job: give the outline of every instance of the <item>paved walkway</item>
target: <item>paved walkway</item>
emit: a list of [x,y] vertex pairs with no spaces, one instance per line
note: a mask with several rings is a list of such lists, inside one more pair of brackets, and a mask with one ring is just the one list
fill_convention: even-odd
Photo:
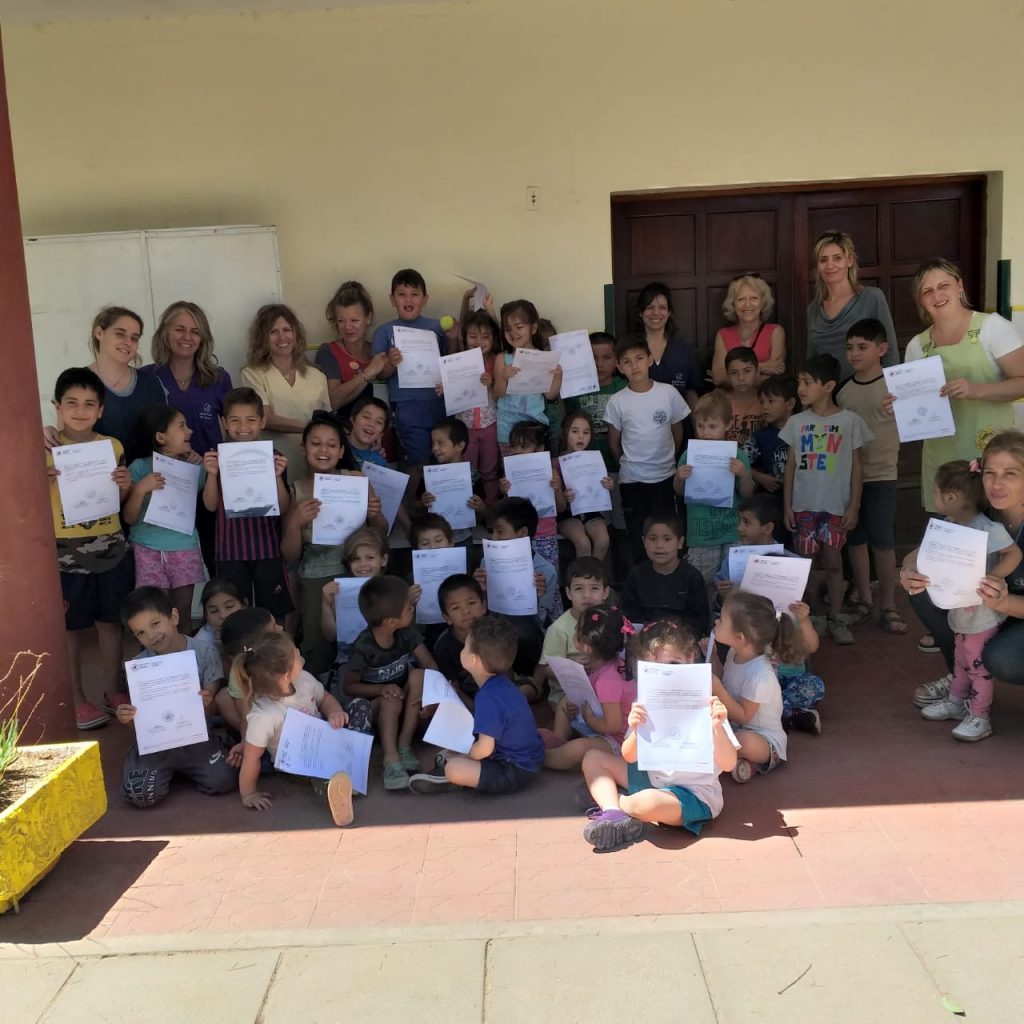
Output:
[[853,911],[785,912],[583,921],[577,924],[429,927],[414,929],[284,933],[79,941],[65,946],[0,947],[0,977],[5,1024],[72,1024],[114,1021],[204,1024],[316,1024],[332,1022],[446,1024],[563,1024],[567,1021],[721,1024],[859,1024],[877,1021],[904,1024],[949,1024],[958,1019],[996,1024],[1021,1020],[1024,980],[1019,968],[1024,941],[1024,904],[1008,903]]

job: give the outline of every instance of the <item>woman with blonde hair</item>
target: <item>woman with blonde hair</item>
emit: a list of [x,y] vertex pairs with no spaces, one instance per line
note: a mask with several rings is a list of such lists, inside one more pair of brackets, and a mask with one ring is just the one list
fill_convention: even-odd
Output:
[[737,347],[749,347],[758,358],[759,380],[785,372],[786,353],[785,332],[781,325],[768,321],[774,309],[774,298],[769,284],[757,273],[740,274],[730,282],[722,308],[723,315],[730,325],[722,328],[715,334],[712,365],[712,380],[718,386],[725,386],[729,383],[724,361],[728,352]]
[[808,355],[830,354],[840,361],[842,379],[852,376],[853,371],[846,357],[846,338],[849,328],[862,319],[875,318],[884,325],[888,342],[888,351],[882,359],[883,365],[896,365],[899,361],[896,334],[888,304],[883,293],[878,288],[862,285],[858,279],[857,255],[852,238],[840,230],[830,229],[817,238],[813,248],[816,272],[815,294],[807,310]]
[[255,390],[264,403],[267,419],[264,435],[288,458],[291,471],[304,464],[300,437],[315,410],[331,411],[327,379],[322,371],[309,363],[306,353],[306,331],[295,313],[285,304],[268,304],[258,310],[251,326],[247,364],[241,371],[243,382]]

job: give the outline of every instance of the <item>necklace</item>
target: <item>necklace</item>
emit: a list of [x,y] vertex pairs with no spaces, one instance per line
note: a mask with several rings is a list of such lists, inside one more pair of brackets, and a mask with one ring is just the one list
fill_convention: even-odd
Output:
[[117,391],[121,389],[122,383],[130,380],[131,366],[125,366],[117,377],[110,381],[100,372],[98,362],[93,362],[93,368],[101,378],[103,382],[110,390]]

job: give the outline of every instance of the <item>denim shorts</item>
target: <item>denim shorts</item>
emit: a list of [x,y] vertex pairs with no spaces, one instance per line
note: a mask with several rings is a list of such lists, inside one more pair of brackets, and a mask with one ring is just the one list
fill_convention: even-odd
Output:
[[514,793],[522,789],[538,776],[539,772],[530,772],[509,762],[490,757],[480,761],[480,777],[476,788],[477,792],[494,795],[505,795]]
[[895,550],[895,520],[897,489],[897,481],[871,481],[863,484],[858,523],[848,534],[848,542],[852,545],[868,544],[872,549],[883,550]]

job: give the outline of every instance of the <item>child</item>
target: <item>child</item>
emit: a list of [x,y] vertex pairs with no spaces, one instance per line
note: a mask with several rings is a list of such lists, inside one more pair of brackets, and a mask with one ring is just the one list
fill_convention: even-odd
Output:
[[[587,610],[578,620],[575,641],[587,663],[587,673],[602,708],[603,715],[596,715],[588,705],[578,706],[565,697],[557,704],[552,732],[558,740],[546,742],[545,767],[562,771],[580,767],[587,750],[611,750],[617,754],[625,737],[626,719],[637,697],[636,682],[626,678],[620,653],[633,628],[616,606],[601,605]],[[574,731],[579,738],[572,738]]]
[[387,791],[405,790],[409,785],[409,771],[419,771],[419,761],[411,746],[420,717],[424,669],[437,667],[413,622],[414,608],[407,583],[395,576],[376,576],[367,581],[359,593],[359,608],[368,625],[355,640],[347,665],[344,692],[347,697],[363,697],[371,701],[383,749],[383,782]]
[[699,571],[679,556],[685,540],[682,524],[675,515],[650,515],[643,524],[642,541],[648,560],[634,567],[624,585],[622,593],[625,613],[630,620],[647,624],[664,619],[684,622],[696,636],[707,636],[710,622],[707,588]]
[[226,693],[231,704],[230,710],[225,710],[222,700],[217,702],[218,710],[224,720],[240,736],[240,742],[231,748],[228,757],[230,763],[241,766],[246,732],[246,719],[250,706],[244,695],[234,666],[239,655],[254,647],[257,641],[265,634],[282,632],[283,628],[266,609],[245,607],[232,614],[224,621],[221,631],[221,643],[222,659],[227,661],[227,687],[217,695]]
[[587,412],[591,422],[593,446],[600,451],[610,469],[617,471],[618,465],[613,456],[608,441],[608,424],[605,420],[605,411],[612,396],[628,386],[624,377],[616,375],[615,339],[612,335],[602,332],[593,332],[589,337],[597,371],[599,390],[565,400],[565,410],[567,418],[577,412]]
[[433,647],[432,654],[442,674],[458,686],[461,692],[469,696],[475,695],[476,687],[467,685],[473,681],[461,664],[461,653],[464,647],[469,628],[473,621],[487,613],[486,598],[483,590],[478,582],[469,574],[455,574],[444,580],[438,590],[438,602],[448,627],[441,635]]
[[386,435],[391,425],[391,410],[385,402],[371,395],[359,399],[352,407],[352,412],[345,428],[347,446],[359,468],[368,461],[381,466],[388,466],[384,444]]
[[596,558],[588,556],[574,560],[567,569],[565,591],[571,607],[550,625],[545,634],[540,660],[532,674],[538,700],[543,693],[545,685],[549,685],[549,701],[556,707],[565,696],[548,665],[548,657],[568,658],[583,663],[586,659],[575,643],[579,623],[585,611],[607,602],[610,594],[610,584],[604,564]]
[[[710,597],[714,592],[714,577],[728,547],[738,542],[736,507],[742,499],[750,497],[755,489],[746,452],[737,447],[737,456],[731,459],[729,468],[735,479],[733,505],[729,508],[720,508],[694,502],[687,504],[688,561],[699,571],[705,582]],[[694,413],[697,437],[703,440],[725,441],[731,415],[730,401],[721,391],[713,391],[698,399]],[[674,484],[676,493],[682,497],[685,492],[686,483],[694,469],[687,461],[688,449],[681,454]]]
[[[243,806],[260,811],[269,809],[273,801],[271,795],[258,789],[261,761],[265,752],[275,757],[288,709],[293,708],[312,716],[326,719],[332,728],[339,729],[347,726],[348,716],[338,703],[315,678],[303,670],[302,657],[289,636],[277,633],[260,637],[252,647],[238,656],[235,664],[242,692],[251,709],[248,714],[243,759],[238,779],[238,788]],[[324,786],[321,780],[312,780],[315,789],[325,789],[327,802],[335,825],[345,827],[353,821],[351,778],[346,773],[337,771]]]
[[726,599],[715,627],[715,640],[730,648],[721,675],[721,682],[713,680],[713,694],[725,705],[739,743],[737,763],[732,772],[734,779],[741,783],[749,782],[755,771],[764,775],[786,759],[786,734],[782,725],[782,694],[778,678],[768,656],[769,649],[784,663],[800,663],[804,654],[800,632],[793,618],[784,614],[777,617],[770,599],[742,591],[733,591]]
[[825,689],[822,679],[808,670],[805,658],[819,649],[819,637],[811,621],[809,606],[803,602],[794,602],[788,607],[797,624],[805,657],[797,662],[787,663],[774,654],[772,660],[780,684],[783,705],[782,724],[787,731],[792,728],[818,736],[821,731],[821,717],[816,707],[824,697]]
[[[538,516],[537,527],[532,539],[534,552],[551,564],[557,574],[559,563],[557,513],[565,509],[565,499],[561,476],[551,459],[551,482],[555,503],[556,515]],[[545,426],[529,421],[516,422],[509,432],[508,455],[547,453],[547,430]],[[499,479],[499,489],[507,496],[511,485],[506,477]],[[556,600],[552,602],[555,616],[561,614],[560,596],[556,594]]]
[[[194,782],[201,793],[212,795],[229,792],[235,787],[237,775],[227,758],[227,745],[219,734],[212,732],[206,741],[168,750],[142,755],[134,742],[127,752],[123,770],[123,793],[128,802],[139,808],[152,807],[168,795],[173,777],[180,773]],[[195,655],[204,707],[210,709],[223,675],[220,659],[214,652],[178,631],[178,613],[167,594],[159,588],[146,586],[132,591],[124,600],[121,610],[121,621],[143,647],[140,659],[156,657],[190,650]],[[134,720],[138,709],[126,700],[115,709],[118,721],[126,725]]]
[[497,422],[497,404],[493,391],[495,362],[498,350],[500,329],[496,320],[487,310],[481,309],[467,315],[460,324],[464,349],[479,348],[482,352],[485,370],[480,380],[488,390],[488,400],[486,405],[455,414],[470,432],[464,457],[479,475],[485,500],[489,506],[499,499],[498,480],[498,464],[499,456]]
[[774,375],[762,381],[757,390],[766,424],[754,432],[748,446],[753,478],[758,488],[769,493],[776,493],[781,491],[789,446],[780,440],[779,433],[793,413],[801,411],[795,378],[782,375]]
[[[134,556],[136,585],[160,587],[167,590],[183,624],[190,623],[194,586],[206,578],[198,534],[194,524],[191,533],[185,533],[145,522],[152,492],[164,489],[165,477],[153,471],[153,459],[151,455],[134,461],[129,468],[133,484],[122,511],[124,522],[129,525]],[[147,408],[140,417],[138,428],[151,451],[185,462],[198,463],[202,460],[192,452],[190,442],[192,432],[181,412],[167,405],[158,405]],[[206,483],[206,471],[199,465],[199,491]]]
[[[713,696],[710,702],[715,771],[710,773],[642,771],[637,767],[637,730],[647,719],[645,707],[637,703],[632,704],[627,721],[629,730],[622,744],[621,755],[598,749],[585,752],[582,768],[588,790],[596,805],[588,814],[590,819],[583,832],[585,840],[598,850],[609,851],[640,839],[645,822],[684,828],[699,836],[704,824],[721,814],[723,798],[718,773],[733,770],[736,763],[736,750],[724,730],[727,713],[721,702]],[[666,664],[691,664],[700,660],[700,652],[691,631],[674,623],[657,621],[630,639],[629,648],[631,662],[645,661]],[[619,788],[628,790],[620,796]]]
[[[952,734],[955,739],[967,742],[981,741],[992,734],[990,716],[994,687],[992,675],[982,662],[982,652],[986,644],[998,631],[1006,616],[982,603],[971,607],[950,609],[948,616],[949,625],[954,634],[954,664],[947,697],[922,707],[921,716],[930,721],[957,720]],[[934,502],[936,509],[945,515],[946,521],[982,531],[987,535],[987,575],[1006,579],[1021,563],[1022,553],[1004,526],[991,520],[979,510],[987,506],[979,464],[957,460],[941,465],[936,472],[934,487]],[[917,549],[906,558],[907,565],[916,567],[917,553]]]
[[[292,508],[285,518],[281,542],[281,554],[290,563],[297,563],[301,608],[301,650],[307,671],[318,677],[330,669],[335,657],[334,639],[326,637],[320,627],[323,588],[343,573],[343,565],[340,545],[314,544],[312,540],[313,522],[321,511],[321,502],[314,497],[314,478],[316,474],[361,476],[356,461],[346,445],[342,423],[331,413],[316,411],[302,432],[301,449],[306,466],[306,476],[295,481],[291,488]],[[387,534],[387,521],[382,514],[380,500],[370,486],[365,524]]]
[[[452,548],[454,544],[452,527],[444,517],[436,514],[427,513],[412,520],[409,531],[412,550],[434,550]],[[433,652],[436,643],[445,630],[445,626],[440,623],[420,624],[426,647]],[[422,587],[414,582],[414,574],[410,572],[406,577],[414,605],[418,605],[422,594]]]
[[894,415],[882,405],[888,393],[881,363],[888,350],[887,329],[876,318],[857,321],[848,331],[846,345],[847,358],[854,373],[836,392],[837,405],[859,415],[874,436],[861,450],[863,482],[858,521],[848,534],[849,556],[857,597],[847,618],[852,623],[864,621],[872,615],[873,605],[870,582],[869,545],[879,584],[880,625],[888,633],[905,634],[909,627],[895,606],[896,569],[895,546],[895,515],[900,441]]
[[862,481],[861,448],[874,437],[858,414],[838,408],[833,397],[841,368],[835,357],[826,354],[811,357],[798,374],[798,392],[805,411],[792,416],[780,432],[780,439],[789,446],[784,482],[784,511],[786,528],[793,532],[796,553],[809,558],[821,550],[821,560],[825,572],[829,602],[827,630],[836,644],[853,644],[853,635],[839,615],[844,592],[841,552],[849,530],[858,522]]
[[218,578],[210,581],[205,585],[200,598],[200,604],[203,610],[203,624],[194,636],[196,645],[210,647],[221,659],[225,678],[228,673],[231,664],[225,664],[221,646],[220,632],[224,621],[235,612],[247,606],[246,600],[237,586],[231,581]]
[[558,395],[561,384],[561,367],[556,367],[550,388],[544,394],[508,394],[508,381],[520,371],[512,365],[516,348],[549,351],[549,345],[538,335],[539,319],[535,305],[526,300],[516,300],[502,305],[500,316],[504,340],[501,358],[495,359],[493,393],[497,402],[497,431],[500,453],[505,455],[510,453],[510,432],[514,424],[526,420],[548,426],[548,419],[545,413],[545,397],[553,401]]
[[[281,623],[293,610],[286,571],[280,548],[280,516],[233,516],[226,513],[220,489],[218,453],[216,447],[204,454],[203,463],[207,476],[202,493],[204,506],[217,515],[215,541],[217,575],[232,580],[250,603],[269,609]],[[228,442],[258,441],[267,419],[262,399],[251,387],[234,388],[224,397],[222,423]],[[277,497],[282,517],[290,508],[290,496],[285,479],[287,458],[275,450],[274,463],[277,479]]]
[[[111,690],[103,698],[115,708],[119,698],[122,649],[120,604],[132,588],[132,565],[118,515],[66,526],[51,452],[47,451],[46,458],[57,560],[64,603],[70,677],[78,730],[98,728],[108,722],[108,714],[87,699],[82,686],[81,658],[82,632],[96,627],[99,651],[99,673]],[[123,447],[118,440],[95,433],[95,426],[103,412],[106,389],[99,377],[88,368],[74,368],[63,371],[57,378],[53,402],[57,415],[58,430],[57,445],[69,445],[109,439],[118,465],[112,474],[123,502],[131,485],[131,475],[124,463]]]
[[759,367],[757,356],[751,348],[742,346],[731,350],[725,356],[725,365],[729,381],[728,390],[732,413],[726,439],[735,441],[746,449],[754,433],[765,424],[765,416],[756,389],[758,381]]
[[[780,499],[762,491],[743,500],[738,507],[737,531],[740,544],[746,546],[777,544],[777,533],[783,521],[783,516]],[[719,569],[715,577],[715,584],[719,601],[723,600],[732,589],[739,586],[740,580],[732,581],[730,576],[729,561],[729,552],[726,551]]]
[[[469,430],[461,420],[455,417],[446,417],[431,428],[431,454],[435,465],[455,464],[465,461],[469,440]],[[413,514],[420,514],[424,509],[429,510],[436,502],[436,496],[425,490],[422,477],[419,480],[420,496],[419,501],[413,503]],[[452,532],[452,544],[468,544],[472,537],[472,528],[461,527]],[[474,493],[467,503],[469,507],[481,513],[486,505],[481,495]]]
[[625,520],[635,564],[643,558],[642,527],[645,519],[651,515],[675,515],[675,497],[673,486],[675,464],[682,444],[683,421],[691,412],[674,386],[652,381],[650,377],[651,352],[643,337],[633,337],[618,341],[615,350],[618,368],[629,385],[612,396],[603,415],[609,426],[608,439],[613,458],[619,463],[619,484]]
[[479,687],[474,704],[474,731],[477,737],[466,757],[448,756],[442,771],[414,774],[408,784],[414,792],[425,794],[443,791],[453,785],[473,789],[479,793],[502,795],[519,791],[535,778],[543,763],[544,749],[527,701],[507,675],[515,659],[517,639],[514,624],[504,619],[489,614],[471,621],[461,657],[462,665]]
[[[573,543],[577,558],[590,555],[603,560],[608,552],[610,541],[606,520],[601,512],[589,512],[576,516],[568,509],[576,494],[570,489],[565,489],[563,497],[567,508],[558,516],[558,532]],[[588,450],[592,446],[594,426],[588,412],[578,410],[567,414],[563,420],[560,447],[560,454]],[[600,482],[610,492],[614,485],[610,476],[606,475]]]
[[440,355],[447,354],[447,340],[439,321],[421,315],[429,299],[424,277],[413,268],[397,271],[392,280],[390,296],[398,318],[375,328],[372,341],[372,354],[387,353],[388,361],[380,373],[380,379],[387,380],[390,405],[395,415],[397,430],[407,465],[420,466],[430,457],[430,428],[444,416],[444,403],[433,388],[400,388],[397,370],[403,355],[394,343],[394,327],[399,326],[429,331],[436,335]]

